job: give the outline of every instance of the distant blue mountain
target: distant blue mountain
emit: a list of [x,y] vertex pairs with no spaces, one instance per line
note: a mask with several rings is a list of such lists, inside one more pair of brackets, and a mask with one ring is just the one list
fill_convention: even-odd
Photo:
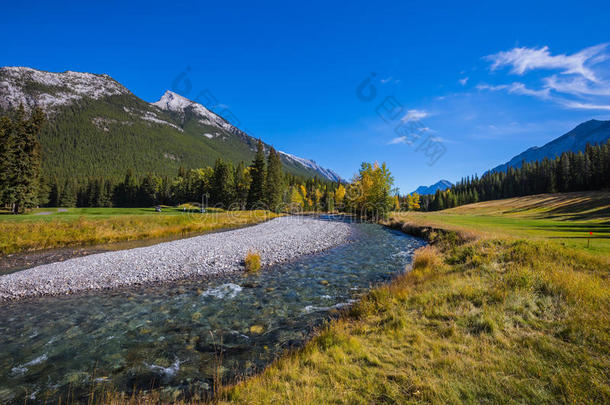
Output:
[[449,188],[453,185],[452,183],[446,180],[441,180],[436,183],[432,185],[425,187],[427,186],[422,186],[418,187],[413,193],[410,194],[416,193],[420,195],[435,194],[437,190],[445,190]]
[[553,159],[565,152],[571,151],[573,152],[584,151],[587,143],[592,145],[604,143],[610,138],[610,121],[590,120],[579,125],[572,130],[548,143],[541,147],[532,147],[514,157],[506,163],[490,170],[496,172],[506,170],[508,166],[516,168],[520,167],[523,161],[528,162],[540,161],[546,158]]

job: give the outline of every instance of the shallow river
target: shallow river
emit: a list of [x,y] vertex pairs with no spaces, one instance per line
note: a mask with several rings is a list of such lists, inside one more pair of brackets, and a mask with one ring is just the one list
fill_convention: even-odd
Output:
[[0,305],[0,403],[21,403],[54,402],[69,395],[77,401],[93,390],[115,389],[126,391],[160,388],[167,397],[198,395],[211,392],[215,370],[221,370],[225,381],[260,370],[285,350],[302,344],[313,330],[373,286],[389,280],[402,271],[410,261],[414,250],[423,245],[423,241],[374,224],[356,223],[351,243],[330,250],[266,269],[255,275],[238,274],[211,281],[188,281],[167,285],[77,296],[40,298]]

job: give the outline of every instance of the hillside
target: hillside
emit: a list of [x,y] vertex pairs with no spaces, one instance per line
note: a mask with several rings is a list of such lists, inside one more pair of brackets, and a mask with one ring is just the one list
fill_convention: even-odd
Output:
[[[256,139],[233,126],[224,119],[201,105],[170,91],[166,92],[159,101],[151,104],[142,100],[109,76],[75,72],[54,73],[21,67],[2,67],[0,71],[0,115],[8,114],[21,104],[28,108],[41,107],[50,119],[41,136],[44,175],[61,177],[74,176],[78,177],[101,176],[121,178],[129,168],[137,174],[151,173],[174,175],[179,167],[194,168],[213,165],[217,157],[236,163],[240,161],[250,162],[254,155]],[[338,175],[310,160],[283,153],[282,160],[286,173],[304,177],[318,177],[333,181],[341,180]]]
[[546,158],[552,159],[560,155],[564,152],[572,151],[573,152],[584,151],[587,144],[595,145],[605,143],[610,137],[610,121],[590,120],[579,125],[567,133],[540,147],[532,147],[514,157],[507,162],[492,169],[491,171],[505,171],[508,166],[513,167],[521,167],[522,161],[529,162],[540,161]]

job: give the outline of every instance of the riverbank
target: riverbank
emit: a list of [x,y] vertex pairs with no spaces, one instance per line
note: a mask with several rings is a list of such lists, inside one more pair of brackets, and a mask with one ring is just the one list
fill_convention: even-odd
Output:
[[493,235],[465,225],[458,229],[443,224],[441,211],[436,221],[410,221],[408,215],[396,215],[391,223],[393,227],[428,237],[434,244],[416,252],[411,271],[386,286],[374,290],[349,310],[343,317],[324,328],[304,348],[283,357],[259,375],[223,389],[218,396],[220,403],[409,403],[576,403],[593,404],[610,402],[610,292],[608,258],[570,248],[542,238],[520,239],[503,235],[499,226]]
[[88,291],[109,289],[165,281],[171,281],[193,277],[209,277],[243,270],[242,262],[249,250],[260,252],[263,266],[267,266],[331,248],[347,241],[352,230],[348,224],[301,217],[282,217],[254,226],[236,230],[193,237],[141,248],[102,253],[39,266],[0,277],[0,300],[12,300],[27,297],[46,295],[60,295]]
[[159,214],[152,208],[81,208],[59,209],[42,211],[38,210],[26,215],[0,215],[0,255],[5,257],[10,254],[29,252],[39,252],[52,249],[71,247],[79,247],[176,236],[182,237],[194,234],[229,228],[236,228],[265,221],[281,216],[272,212],[260,210],[254,211],[212,211],[204,214],[194,211],[184,211],[179,208],[167,207]]

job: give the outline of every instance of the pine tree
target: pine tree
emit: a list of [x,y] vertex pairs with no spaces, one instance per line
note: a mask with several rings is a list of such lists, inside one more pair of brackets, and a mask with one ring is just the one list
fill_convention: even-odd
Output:
[[268,156],[267,172],[265,186],[265,195],[268,208],[273,211],[278,212],[281,210],[282,199],[284,187],[283,183],[282,164],[279,155],[272,146]]
[[38,203],[41,157],[40,153],[39,134],[45,121],[45,116],[41,109],[35,109],[30,118],[26,118],[26,114],[23,105],[19,106],[13,119],[2,119],[1,128],[0,165],[3,173],[0,177],[0,196],[4,204],[10,205],[13,213],[23,213],[26,209],[35,207]]
[[217,159],[214,169],[214,172],[212,180],[212,201],[217,204],[220,204],[223,208],[227,209],[238,208],[233,205],[233,189],[234,191],[233,182],[233,168],[231,164],[223,161],[222,159]]
[[15,162],[13,155],[15,138],[13,134],[13,122],[7,117],[2,117],[0,120],[0,203],[4,205],[8,204],[9,198],[9,193],[11,176],[10,175],[14,169],[13,167]]
[[59,205],[60,189],[57,178],[53,176],[50,181],[50,187],[48,199],[48,206],[53,207],[58,207]]
[[135,178],[131,169],[129,169],[126,174],[124,179],[122,183],[117,186],[115,194],[115,206],[122,207],[131,207],[136,205],[137,190],[138,188]]
[[66,179],[61,190],[59,199],[58,206],[65,207],[75,207],[77,203],[77,192],[76,183],[74,179]]
[[265,201],[264,195],[265,187],[265,161],[264,148],[261,140],[259,138],[257,145],[257,151],[253,162],[250,167],[251,180],[247,202],[247,207],[251,209],[255,208]]

